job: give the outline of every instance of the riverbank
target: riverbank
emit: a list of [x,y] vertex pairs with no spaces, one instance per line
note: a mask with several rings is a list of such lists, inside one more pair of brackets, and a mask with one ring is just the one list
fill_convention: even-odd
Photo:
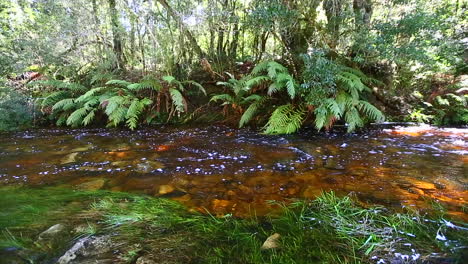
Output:
[[4,187],[0,190],[2,207],[0,221],[2,228],[1,247],[2,263],[50,263],[58,260],[58,263],[312,263],[461,263],[468,242],[466,225],[446,218],[441,207],[433,216],[419,215],[415,210],[397,214],[382,207],[362,208],[351,196],[338,197],[333,193],[324,193],[315,200],[299,200],[287,206],[281,205],[283,211],[276,216],[255,217],[254,211],[251,218],[241,219],[228,214],[218,217],[189,211],[179,203],[165,199],[133,194],[102,191],[79,191],[54,187],[36,188],[14,187]]

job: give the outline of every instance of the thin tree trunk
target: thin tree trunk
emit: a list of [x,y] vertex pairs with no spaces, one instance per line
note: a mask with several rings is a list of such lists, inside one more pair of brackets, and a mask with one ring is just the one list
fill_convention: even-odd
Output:
[[186,26],[181,19],[167,2],[166,0],[157,0],[167,11],[170,16],[179,24],[184,34],[187,38],[191,45],[197,55],[201,58],[205,57],[205,53],[203,52],[201,48],[198,44],[196,40],[193,36],[192,34]]
[[108,0],[110,14],[111,16],[111,21],[113,37],[113,46],[114,52],[116,56],[119,68],[123,68],[124,64],[124,59],[123,50],[121,28],[118,13],[116,7],[116,0]]

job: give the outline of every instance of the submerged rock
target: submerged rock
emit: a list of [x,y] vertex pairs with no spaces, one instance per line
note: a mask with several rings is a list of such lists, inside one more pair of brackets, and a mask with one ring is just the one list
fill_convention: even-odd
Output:
[[262,250],[265,250],[278,248],[280,247],[279,240],[281,236],[277,233],[274,233],[274,234],[268,237],[265,241],[261,247]]
[[106,182],[106,180],[104,179],[95,179],[90,181],[82,183],[78,185],[77,184],[77,189],[82,190],[88,190],[90,191],[99,190],[103,188]]
[[38,238],[40,240],[52,239],[66,231],[66,227],[62,224],[57,224],[52,226],[40,234]]
[[102,264],[105,263],[115,263],[115,260],[112,258],[114,249],[119,246],[114,243],[109,235],[102,236],[93,236],[85,237],[80,239],[62,256],[58,259],[57,264],[73,264],[96,263]]
[[61,164],[65,164],[72,163],[76,161],[76,157],[78,154],[78,152],[74,152],[72,153],[71,153],[67,155],[61,160]]
[[164,166],[161,162],[155,161],[145,161],[145,162],[137,164],[135,169],[134,170],[135,172],[144,173],[150,173],[151,171],[164,168]]
[[158,191],[159,195],[163,195],[171,193],[175,191],[175,188],[171,185],[160,185]]

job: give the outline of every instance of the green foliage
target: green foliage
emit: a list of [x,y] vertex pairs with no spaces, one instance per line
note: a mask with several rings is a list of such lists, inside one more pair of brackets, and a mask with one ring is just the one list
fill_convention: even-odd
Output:
[[6,87],[0,87],[0,131],[6,131],[19,129],[26,128],[32,126],[33,119],[33,115],[35,111],[33,101],[26,96],[20,93],[14,91],[10,88]]
[[[255,94],[250,94],[251,88],[256,85],[258,80],[249,75],[245,76],[238,80],[231,73],[227,73],[231,78],[226,82],[217,82],[217,85],[223,86],[231,90],[232,94],[218,94],[211,97],[210,101],[216,102],[217,101],[222,101],[222,105],[227,106],[231,108],[236,112],[241,115],[239,123],[239,127],[243,127],[257,114],[259,110],[264,104],[267,100],[266,97]],[[248,106],[244,111],[244,107],[248,105]]]
[[295,132],[301,127],[306,113],[303,107],[299,106],[295,106],[291,104],[287,104],[278,107],[274,110],[267,123],[264,129],[264,133],[269,134],[290,134]]
[[421,101],[422,106],[415,109],[407,116],[407,120],[415,121],[421,123],[432,123],[439,126],[454,125],[468,125],[468,95],[459,95],[452,93],[448,93],[441,96],[436,96],[434,102],[430,103]]
[[384,120],[384,115],[374,106],[365,99],[364,94],[371,91],[366,84],[378,83],[377,81],[368,77],[359,70],[341,65],[324,57],[323,53],[318,53],[313,56],[303,56],[305,64],[305,69],[303,73],[304,82],[301,86],[301,92],[306,104],[315,107],[315,125],[318,130],[323,128],[330,129],[334,123],[340,120],[345,120],[349,133],[365,124],[366,120],[371,121],[380,122]]
[[[95,119],[103,114],[107,117],[107,126],[115,127],[124,124],[133,131],[143,120],[149,121],[148,117],[153,115],[150,109],[161,109],[160,104],[160,98],[164,96],[169,99],[170,105],[166,105],[169,110],[169,119],[174,113],[180,114],[188,111],[187,101],[182,93],[186,91],[188,87],[193,86],[203,93],[206,93],[204,89],[199,83],[192,81],[179,81],[171,76],[164,76],[163,81],[147,76],[137,83],[133,83],[123,80],[114,79],[106,81],[102,86],[87,89],[82,85],[61,81],[36,82],[36,84],[50,86],[57,91],[52,93],[43,100],[42,105],[43,112],[50,114],[52,118],[57,120],[57,125],[66,125],[74,127],[83,126],[87,126],[93,123]],[[144,115],[148,118],[143,119]]]
[[[269,83],[268,91],[268,95],[272,96],[271,95],[284,89],[286,89],[288,94],[291,99],[294,99],[297,90],[299,86],[296,81],[294,77],[288,72],[287,68],[280,64],[274,61],[264,61],[255,66],[250,75],[255,76],[246,84],[250,87],[251,86],[259,85],[265,82]],[[262,73],[266,73],[268,75],[259,75]]]

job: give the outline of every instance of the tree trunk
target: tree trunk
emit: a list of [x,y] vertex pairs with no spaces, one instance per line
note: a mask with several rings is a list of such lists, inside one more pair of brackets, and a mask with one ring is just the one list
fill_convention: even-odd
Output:
[[171,17],[178,23],[182,30],[184,34],[187,38],[195,52],[200,58],[204,58],[206,55],[198,44],[196,40],[181,19],[167,2],[166,0],[157,0],[166,10]]
[[116,7],[116,0],[108,0],[110,14],[111,16],[111,22],[113,37],[113,48],[115,55],[117,59],[119,69],[124,67],[124,57],[123,53],[122,36],[122,27],[120,26],[119,17]]

